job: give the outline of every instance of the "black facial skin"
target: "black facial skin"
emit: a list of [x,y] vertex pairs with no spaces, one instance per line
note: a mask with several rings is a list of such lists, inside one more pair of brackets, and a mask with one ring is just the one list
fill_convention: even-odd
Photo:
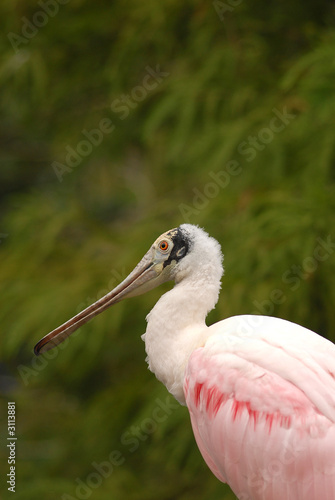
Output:
[[179,227],[175,229],[170,231],[168,235],[172,240],[174,244],[173,248],[169,257],[164,263],[164,267],[168,266],[173,261],[177,262],[187,254],[191,245],[190,239],[187,236]]

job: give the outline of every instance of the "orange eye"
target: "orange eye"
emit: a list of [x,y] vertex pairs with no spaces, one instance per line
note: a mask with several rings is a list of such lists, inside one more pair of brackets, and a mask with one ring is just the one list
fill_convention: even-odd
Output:
[[169,246],[167,241],[165,240],[164,240],[160,242],[159,246],[160,250],[165,251],[168,249],[168,245]]

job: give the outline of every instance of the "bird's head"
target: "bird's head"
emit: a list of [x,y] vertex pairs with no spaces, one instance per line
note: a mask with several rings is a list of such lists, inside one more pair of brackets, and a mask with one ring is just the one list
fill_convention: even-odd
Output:
[[169,280],[175,280],[178,274],[178,268],[181,261],[188,253],[192,246],[192,239],[189,233],[183,227],[178,227],[170,230],[159,236],[139,263],[126,279],[119,286],[123,291],[122,298],[136,296],[146,292]]
[[220,245],[204,231],[195,225],[184,224],[176,228],[172,229],[164,233],[155,241],[139,263],[124,281],[103,297],[57,328],[41,339],[36,345],[34,351],[38,355],[51,349],[59,344],[86,322],[109,307],[125,298],[142,294],[169,280],[180,282],[198,267],[200,255],[208,264],[207,268],[212,267],[214,271],[218,273],[218,280],[222,274]]

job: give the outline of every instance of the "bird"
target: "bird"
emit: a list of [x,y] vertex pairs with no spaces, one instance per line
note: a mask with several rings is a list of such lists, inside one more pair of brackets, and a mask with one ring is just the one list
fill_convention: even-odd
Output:
[[160,235],[132,272],[118,286],[74,317],[45,336],[35,346],[36,356],[56,346],[82,325],[112,305],[126,298],[142,294],[167,281],[174,281],[175,285],[161,297],[148,315],[146,332],[142,335],[145,345],[148,367],[180,403],[187,406],[196,442],[207,465],[219,480],[228,484],[239,500],[335,500],[335,345],[325,338],[302,326],[279,318],[259,315],[242,315],[229,317],[209,326],[205,322],[208,312],[214,308],[218,300],[223,272],[223,257],[220,244],[203,229],[195,225],[185,223]]

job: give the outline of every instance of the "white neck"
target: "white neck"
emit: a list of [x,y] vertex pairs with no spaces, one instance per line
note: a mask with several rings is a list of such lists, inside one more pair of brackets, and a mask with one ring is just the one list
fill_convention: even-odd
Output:
[[149,368],[174,396],[180,403],[185,404],[183,388],[184,372],[189,357],[194,350],[203,345],[208,337],[208,328],[205,323],[206,314],[216,305],[220,287],[220,275],[216,268],[214,273],[210,272],[214,266],[210,262],[209,265],[196,270],[176,284],[174,288],[162,296],[147,317],[148,323],[146,333],[142,337],[145,343]]

